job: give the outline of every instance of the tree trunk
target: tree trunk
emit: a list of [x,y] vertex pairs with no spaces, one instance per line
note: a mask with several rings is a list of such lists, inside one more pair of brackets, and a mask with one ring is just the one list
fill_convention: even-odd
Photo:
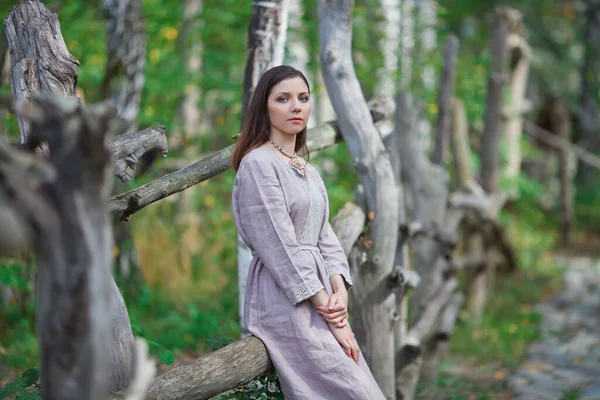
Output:
[[440,88],[438,95],[438,115],[436,127],[436,131],[435,148],[432,157],[432,162],[443,166],[443,160],[446,150],[451,122],[451,103],[455,78],[456,61],[458,56],[459,46],[459,41],[455,36],[451,35],[447,39],[444,52],[444,66]]
[[408,90],[412,81],[412,72],[413,50],[415,43],[415,29],[414,6],[414,0],[402,0],[401,9],[401,39],[400,62],[400,90],[403,91]]
[[395,96],[396,92],[397,74],[399,62],[398,57],[400,53],[401,43],[400,44],[401,14],[400,10],[401,4],[401,0],[378,0],[381,14],[382,12],[383,22],[378,26],[382,33],[382,38],[379,43],[380,48],[383,56],[383,67],[377,73],[377,86],[376,93],[386,95]]
[[[434,229],[441,226],[445,217],[448,192],[448,178],[443,168],[430,162],[419,145],[417,135],[418,108],[409,94],[403,94],[398,98],[396,113],[396,128],[402,135],[402,144],[399,148],[403,183],[406,190],[406,196],[411,222],[417,222],[426,229]],[[442,287],[444,265],[442,248],[438,242],[429,235],[419,235],[411,241],[414,268],[422,279],[415,289],[411,298],[411,320],[413,327],[421,322],[430,303]],[[402,347],[399,353],[396,368],[398,391],[404,399],[412,399],[419,376],[423,360],[421,352],[427,352],[427,342],[423,339],[416,347],[406,342],[410,337],[410,333],[402,339]]]
[[283,61],[284,47],[287,30],[287,11],[286,0],[274,0],[270,2],[257,2],[253,4],[253,10],[248,32],[247,58],[244,79],[242,116],[241,121],[245,119],[246,112],[254,89],[260,78],[266,71],[274,66],[281,65]]
[[[571,155],[567,148],[561,148],[556,151],[559,161],[560,200],[561,222],[561,243],[563,247],[567,248],[571,243],[574,226],[573,194],[570,170],[570,163]],[[557,136],[568,142],[571,133],[571,117],[567,103],[560,100],[555,100],[551,115],[553,127]]]
[[436,1],[432,0],[418,0],[418,29],[415,30],[419,33],[418,53],[419,63],[419,68],[421,72],[421,80],[425,89],[431,91],[435,89],[435,68],[431,63],[427,63],[425,58],[430,55],[437,45],[437,31],[436,27],[437,21]]
[[[272,2],[261,2],[253,4],[253,11],[248,32],[248,47],[243,92],[242,119],[243,123],[254,90],[261,76],[272,67],[282,64],[287,30],[287,0],[276,0]],[[238,248],[237,252],[238,266],[238,282],[240,321],[243,336],[248,335],[243,318],[246,283],[249,266],[253,257],[250,250],[238,233]]]
[[392,270],[397,240],[398,223],[397,192],[391,164],[380,137],[371,120],[368,108],[355,73],[351,53],[352,29],[351,25],[353,1],[318,0],[322,69],[326,86],[337,115],[341,132],[353,158],[361,182],[365,190],[370,223],[368,235],[373,244],[366,252],[366,259],[357,270],[358,277],[352,291],[354,331],[367,361],[386,398],[395,399],[394,354],[394,335],[396,315],[396,296],[389,287],[381,287],[381,282],[386,282]]
[[[600,137],[598,113],[599,111],[597,99],[599,86],[597,76],[598,70],[600,66],[600,0],[587,0],[585,31],[585,47],[584,60],[582,69],[580,111],[578,116],[579,122],[580,138],[578,145],[597,155],[600,150]],[[580,161],[578,165],[576,179],[578,184],[592,191],[593,184],[598,181],[596,177],[597,172],[586,164]]]
[[[123,119],[125,127],[124,134],[136,131],[142,91],[145,79],[144,73],[146,50],[146,42],[141,0],[104,0],[104,9],[107,19],[107,61],[104,79],[102,85],[103,96],[117,109],[117,116]],[[114,273],[124,290],[129,293],[137,293],[143,281],[141,273],[131,225],[124,224],[116,220],[113,227],[116,247],[118,252],[115,258],[115,268]],[[117,181],[114,188],[116,194],[125,191],[127,186]],[[136,172],[133,166],[127,169],[127,176],[134,177]]]
[[[57,17],[48,10],[43,4],[36,0],[21,0],[8,17],[5,23],[11,54],[16,66],[11,72],[11,82],[15,83],[15,97],[20,98],[21,94],[33,95],[36,90],[75,97],[75,85],[77,81],[77,71],[78,61],[69,54],[61,34]],[[112,278],[104,283],[110,294],[111,309],[103,310],[111,319],[104,329],[112,328],[103,340],[106,345],[101,348],[111,364],[109,390],[115,391],[126,387],[129,383],[132,365],[131,347],[133,343],[133,337],[126,308],[121,295]],[[104,253],[91,253],[71,261],[72,250],[57,248],[57,255],[48,260],[38,258],[38,312],[40,321],[47,323],[46,318],[65,318],[55,314],[57,310],[64,310],[62,303],[51,304],[57,295],[45,287],[53,280],[67,279],[63,276],[54,277],[46,265],[53,263],[81,263],[81,269],[94,262],[104,263]],[[105,182],[103,177],[95,178],[96,189],[101,191],[93,197],[91,188],[84,187],[90,197],[87,201],[89,206],[96,205],[98,210],[88,209],[89,216],[84,215],[81,217],[98,219],[97,224],[98,231],[93,232],[110,233],[100,216],[106,205],[100,201],[105,198],[103,190],[111,187],[110,182]],[[85,229],[88,235],[92,235],[88,226],[77,227],[87,219],[68,223],[73,217],[69,217],[76,209],[71,203],[80,196],[75,192],[65,193],[65,203],[53,205],[68,222],[65,235],[76,235],[77,229]],[[61,243],[67,236],[43,239],[49,241],[55,240],[61,246],[72,246],[72,249],[86,249],[90,243],[111,245],[105,238],[99,236],[89,237],[84,236],[73,238],[72,242]],[[55,350],[45,348],[47,339],[48,332],[42,332],[46,327],[40,324],[40,341],[42,345],[42,365],[56,363],[61,356],[53,351],[60,352],[60,347]],[[21,136],[28,148],[37,147],[47,136],[31,137],[30,123],[19,117],[22,122]],[[126,140],[119,142],[113,141],[109,150],[110,159],[120,160],[120,146],[127,146],[131,141]],[[52,137],[55,142],[60,135],[83,134],[76,129],[92,129],[87,124],[84,128],[65,125],[64,131],[53,133]],[[56,340],[66,342],[73,338],[68,336],[69,332],[57,332]],[[58,282],[57,290],[67,290],[71,281]],[[76,116],[71,109],[68,117],[81,122],[82,116]],[[55,146],[57,151],[61,150],[58,143],[50,142],[49,151]],[[140,154],[134,146],[130,146],[128,154]],[[72,165],[73,170],[86,176],[79,166]],[[51,161],[60,159],[58,155],[48,153]],[[104,131],[98,132],[87,132],[83,135],[102,135]],[[102,164],[94,165],[95,173],[100,173]],[[98,142],[102,144],[98,151],[102,154],[106,142]],[[105,264],[107,275],[112,264],[109,262]],[[100,276],[96,278],[101,286],[105,279]],[[79,148],[74,148],[66,151],[76,154]],[[102,318],[105,314],[101,314],[98,318],[98,323],[102,323]],[[28,92],[22,92],[17,88],[28,88]],[[100,125],[96,128],[108,130],[106,126]],[[88,139],[84,138],[80,145],[84,146]],[[101,140],[91,136],[88,141]],[[65,177],[71,176],[65,171],[61,171]],[[80,190],[75,187],[67,187],[68,190]],[[98,117],[103,125],[105,117]],[[27,76],[18,74],[23,72],[28,72]],[[109,254],[112,254],[112,246],[109,246]],[[49,312],[48,316],[40,315],[44,312]],[[21,60],[17,54],[25,55]],[[49,192],[57,189],[47,188]],[[47,49],[56,49],[52,53]],[[84,147],[83,151],[92,151]],[[119,125],[115,125],[113,129],[117,129]],[[82,239],[82,244],[76,245]],[[67,303],[70,298],[64,298]],[[61,200],[60,196],[54,200]],[[59,325],[68,321],[61,321]],[[75,342],[73,346],[80,346]],[[88,398],[87,396],[75,398]],[[62,325],[59,329],[66,328]],[[27,65],[27,68],[19,68]],[[53,229],[59,229],[56,225]],[[45,249],[47,253],[51,249]]]
[[512,27],[520,20],[520,13],[512,9],[499,7],[494,10],[491,28],[491,35],[490,50],[491,54],[490,67],[490,73],[488,79],[486,105],[484,120],[484,132],[481,145],[481,167],[482,187],[489,193],[493,193],[497,190],[499,159],[499,146],[502,130],[502,112],[504,84],[507,80],[507,58],[508,44],[507,39]]
[[302,0],[286,0],[288,5],[288,18],[287,47],[288,51],[284,63],[293,67],[301,71],[306,77],[311,85],[311,93],[312,91],[311,101],[312,111],[308,123],[307,128],[312,128],[318,124],[318,113],[319,105],[318,96],[316,96],[315,86],[316,82],[315,76],[309,68],[310,56],[310,47],[307,38],[308,29],[304,23],[303,19],[305,12]]
[[145,29],[143,19],[141,0],[104,0],[104,8],[107,18],[107,62],[104,79],[102,84],[103,94],[117,108],[117,115],[129,123],[124,133],[136,130],[142,92],[145,79],[144,72],[145,66],[146,46]]
[[28,232],[35,252],[38,269],[37,296],[37,328],[40,342],[41,364],[42,399],[103,399],[110,393],[111,383],[123,383],[127,378],[125,364],[114,365],[110,356],[127,344],[127,338],[110,336],[115,324],[114,314],[126,310],[118,292],[111,275],[112,251],[112,237],[107,205],[111,182],[110,154],[106,146],[106,138],[114,133],[109,126],[110,112],[104,105],[83,112],[76,99],[53,95],[53,101],[48,98],[37,98],[35,103],[17,108],[18,113],[29,120],[30,131],[27,143],[50,143],[50,154],[47,161],[37,160],[27,162],[37,166],[33,170],[22,164],[29,156],[1,144],[0,189],[2,197],[19,217]]

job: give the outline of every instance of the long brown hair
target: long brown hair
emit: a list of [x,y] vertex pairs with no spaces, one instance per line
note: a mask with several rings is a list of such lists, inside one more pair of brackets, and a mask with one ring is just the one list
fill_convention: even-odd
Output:
[[[273,87],[283,80],[298,77],[302,78],[306,84],[310,95],[310,87],[306,78],[301,72],[294,68],[289,66],[281,65],[270,69],[262,75],[253,93],[232,157],[232,169],[237,172],[242,159],[247,153],[263,144],[269,139],[270,129],[270,121],[267,110],[267,103],[268,97]],[[298,152],[303,149],[307,157],[310,155],[306,146],[307,127],[296,135],[295,151]]]

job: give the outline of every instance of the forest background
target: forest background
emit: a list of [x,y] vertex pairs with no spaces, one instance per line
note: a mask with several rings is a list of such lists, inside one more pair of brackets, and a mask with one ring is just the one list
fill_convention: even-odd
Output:
[[[454,94],[464,101],[469,123],[473,166],[478,167],[478,145],[483,126],[489,54],[489,13],[497,4],[510,5],[522,11],[532,56],[527,96],[534,108],[526,117],[535,121],[547,95],[565,100],[574,116],[580,109],[585,46],[600,46],[585,37],[585,2],[569,0],[486,1],[470,0],[356,0],[353,17],[353,56],[357,74],[367,100],[393,86],[393,91],[410,90],[423,104],[422,136],[425,147],[430,143],[437,114],[437,82],[441,74],[443,43],[451,32],[461,40]],[[128,224],[133,232],[130,243],[114,248],[117,260],[123,251],[135,250],[130,276],[119,278],[136,335],[146,338],[162,364],[197,356],[236,340],[240,336],[236,258],[237,239],[230,206],[234,174],[231,170],[187,190],[190,207],[181,212],[182,196],[174,196],[141,210]],[[114,188],[119,192],[138,186],[233,143],[232,137],[239,131],[248,28],[252,11],[250,0],[203,0],[196,16],[190,19],[183,1],[142,0],[147,44],[145,78],[138,123],[140,129],[158,124],[166,125],[170,156],[156,162],[148,172]],[[501,180],[501,188],[514,196],[499,216],[519,257],[519,271],[502,279],[482,321],[476,324],[463,317],[452,339],[452,355],[439,382],[440,390],[461,395],[501,389],[506,374],[522,360],[525,346],[536,338],[539,316],[531,306],[558,288],[560,271],[553,260],[558,240],[559,212],[551,187],[554,181],[541,182],[523,174],[515,180]],[[31,265],[10,258],[0,260],[0,285],[14,289],[0,307],[0,386],[38,363],[38,346],[35,334]],[[67,48],[80,62],[78,87],[86,103],[103,100],[102,87],[106,65],[106,24],[100,0],[45,1],[58,15]],[[312,86],[316,107],[312,123],[323,122],[333,115],[327,108],[326,90],[320,78],[317,13],[315,1],[291,0],[285,63],[300,63]],[[346,147],[342,143],[311,156],[326,182],[333,216],[352,196],[358,180]],[[577,186],[575,207],[576,227],[574,247],[589,247],[600,230],[600,205],[594,200],[600,184],[597,178],[595,183]],[[386,34],[389,6],[401,9],[401,42],[392,68],[380,45]],[[182,103],[191,90],[198,90],[197,112],[200,117],[192,135],[187,135],[182,116]],[[522,139],[523,157],[534,160],[547,157],[525,134]],[[17,142],[19,134],[15,116],[3,113],[4,133]],[[0,12],[4,19],[16,1],[1,0]],[[189,69],[190,51],[194,47],[200,56],[196,68]],[[598,76],[595,72],[593,96],[598,101]],[[0,93],[12,93],[5,78]],[[470,372],[469,376],[455,375],[462,367]],[[571,140],[577,141],[576,118]]]

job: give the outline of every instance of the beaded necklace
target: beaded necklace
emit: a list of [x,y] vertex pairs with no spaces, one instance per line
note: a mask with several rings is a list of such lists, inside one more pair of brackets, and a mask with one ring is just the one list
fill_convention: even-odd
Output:
[[305,176],[305,170],[306,162],[294,152],[293,155],[291,155],[285,151],[285,150],[270,139],[269,138],[270,143],[278,149],[282,154],[290,159],[289,164],[296,172],[302,176]]

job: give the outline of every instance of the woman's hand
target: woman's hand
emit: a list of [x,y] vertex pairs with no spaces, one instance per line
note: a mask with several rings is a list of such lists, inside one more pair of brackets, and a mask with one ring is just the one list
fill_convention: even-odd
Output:
[[344,350],[349,357],[352,358],[357,365],[359,364],[359,357],[360,351],[357,343],[354,334],[350,328],[350,326],[346,324],[343,328],[339,328],[332,324],[328,324],[330,330],[338,342]]
[[347,291],[340,291],[333,294],[329,299],[327,306],[317,306],[318,312],[328,323],[333,325],[338,328],[343,328],[347,323],[348,313],[347,311],[348,295]]

